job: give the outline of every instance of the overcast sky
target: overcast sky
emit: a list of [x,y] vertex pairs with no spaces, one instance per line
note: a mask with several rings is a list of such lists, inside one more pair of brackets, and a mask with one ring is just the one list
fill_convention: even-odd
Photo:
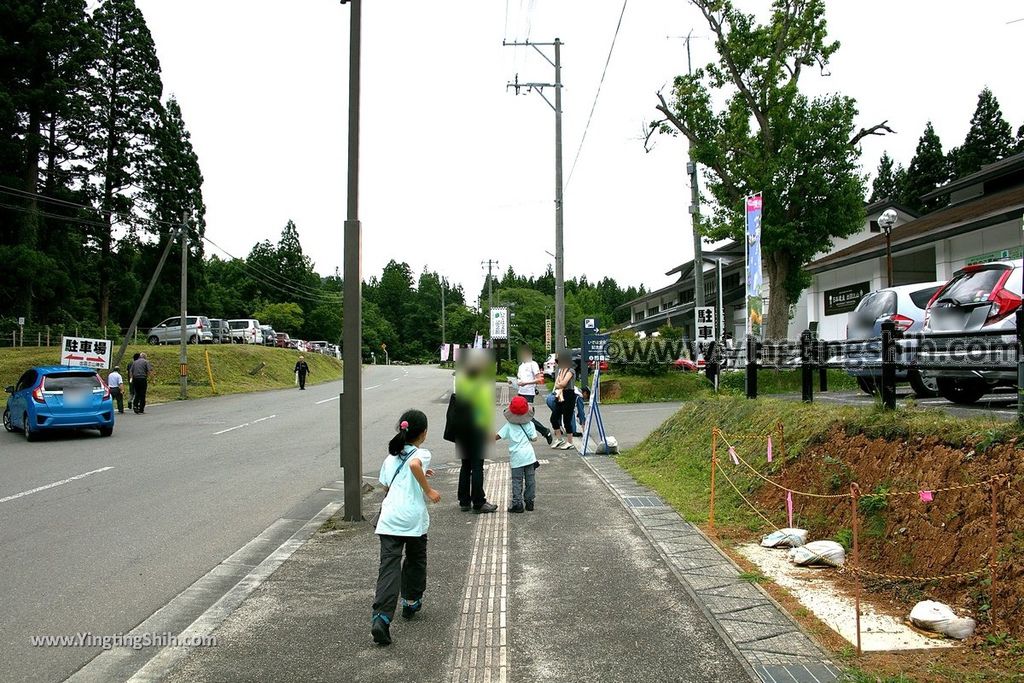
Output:
[[[554,70],[530,48],[502,48],[502,39],[563,40],[565,174],[571,170],[622,4],[621,0],[364,0],[363,21],[362,168],[363,276],[377,275],[390,258],[408,262],[417,274],[426,266],[462,283],[474,300],[483,282],[480,260],[493,259],[522,273],[542,274],[554,249],[554,128],[552,111],[537,94],[516,97],[505,89],[508,79],[551,82]],[[235,255],[245,256],[256,240],[276,239],[288,218],[297,222],[304,247],[322,274],[333,273],[342,261],[341,228],[345,216],[348,8],[332,0],[137,0],[155,37],[166,93],[178,97],[203,169],[209,237]],[[658,288],[669,282],[663,273],[692,256],[683,141],[664,137],[648,155],[639,140],[642,124],[655,118],[655,92],[687,67],[682,36],[692,29],[695,65],[711,59],[713,46],[699,14],[686,0],[632,0],[629,4],[594,119],[565,197],[566,273]],[[802,81],[806,92],[840,91],[859,100],[861,126],[887,119],[898,134],[865,142],[862,163],[872,173],[884,148],[906,165],[927,120],[932,120],[946,148],[962,142],[980,88],[991,86],[1015,132],[1024,121],[1024,91],[1020,87],[1020,51],[1024,30],[1024,7],[1018,0],[935,2],[931,0],[829,0],[829,34],[843,43],[825,79],[810,71]],[[747,0],[739,5],[762,14],[769,0]]]

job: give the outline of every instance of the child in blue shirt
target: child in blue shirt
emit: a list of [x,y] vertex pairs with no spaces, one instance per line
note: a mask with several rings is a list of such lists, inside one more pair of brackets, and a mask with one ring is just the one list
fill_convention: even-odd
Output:
[[507,422],[495,436],[496,440],[505,439],[509,442],[510,462],[512,474],[512,502],[507,512],[516,513],[534,510],[536,485],[535,480],[535,471],[539,465],[531,442],[537,439],[537,432],[533,423],[533,409],[523,396],[515,396],[504,413]]
[[390,626],[401,590],[403,601],[402,617],[410,620],[422,607],[422,597],[426,584],[426,559],[428,522],[427,501],[438,503],[442,496],[427,483],[433,472],[430,468],[431,452],[420,447],[427,437],[427,418],[422,411],[410,410],[401,415],[398,432],[388,444],[389,455],[382,464],[379,479],[386,491],[375,530],[381,542],[380,565],[371,625],[371,633],[375,642],[383,646],[391,643]]

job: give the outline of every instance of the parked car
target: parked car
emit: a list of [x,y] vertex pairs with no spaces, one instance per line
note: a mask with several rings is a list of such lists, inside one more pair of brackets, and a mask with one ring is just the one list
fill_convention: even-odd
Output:
[[226,320],[222,319],[210,319],[211,331],[214,343],[231,343],[231,330]]
[[267,346],[276,346],[277,333],[270,325],[262,325],[260,328],[263,339],[263,344]]
[[[927,307],[932,298],[943,286],[945,282],[928,282],[882,289],[870,292],[862,297],[855,310],[850,314],[847,335],[848,340],[874,340],[866,344],[852,347],[846,352],[847,373],[855,378],[862,391],[871,394],[875,394],[881,379],[881,325],[887,321],[893,321],[898,331],[908,335],[922,331]],[[909,381],[916,396],[920,398],[929,398],[938,395],[936,379],[916,369],[897,369],[896,381]],[[909,363],[917,354],[910,339],[902,343],[904,348],[900,360]]]
[[257,344],[262,345],[264,341],[259,320],[253,319],[233,319],[227,321],[231,330],[232,343],[238,343]]
[[32,368],[24,372],[16,384],[5,388],[8,397],[3,416],[3,425],[8,432],[21,432],[28,441],[33,441],[43,432],[54,430],[97,429],[103,437],[113,434],[114,410],[109,389],[94,369],[84,367],[46,366]]
[[328,346],[328,342],[323,340],[319,340],[315,341],[311,341],[307,342],[307,348],[309,352],[323,353],[327,346]]
[[[152,345],[180,343],[181,329],[181,319],[179,315],[165,320],[147,332],[147,342]],[[214,343],[211,320],[204,316],[186,316],[186,337],[188,343]]]
[[[1006,335],[986,338],[993,343],[1016,343],[1014,314],[1021,306],[1024,281],[1024,260],[1016,259],[1002,262],[968,265],[958,271],[935,295],[927,308],[923,331],[925,335],[934,332],[962,332],[966,335],[983,330],[1005,331]],[[1005,365],[1007,369],[950,369],[928,370],[929,374],[935,377],[938,393],[952,402],[963,404],[974,403],[998,386],[1016,386],[1017,376],[1015,351],[997,349],[990,351],[971,352],[971,358],[992,365]],[[918,354],[922,361],[941,362],[950,354],[931,349]],[[937,347],[942,348],[944,343],[936,340]]]
[[290,346],[291,339],[287,333],[279,332],[276,333],[275,342],[276,346],[280,348],[294,348]]

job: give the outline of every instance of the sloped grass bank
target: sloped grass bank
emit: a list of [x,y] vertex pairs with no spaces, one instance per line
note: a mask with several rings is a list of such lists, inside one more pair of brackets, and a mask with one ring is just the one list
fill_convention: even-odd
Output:
[[[189,398],[269,390],[294,386],[294,365],[300,353],[294,350],[245,345],[190,345],[188,349],[189,367]],[[126,366],[133,353],[144,351],[154,366],[157,375],[149,384],[149,401],[154,402],[177,400],[179,393],[178,346],[129,346],[122,365]],[[27,347],[16,349],[0,349],[0,387],[12,386],[26,369],[33,366],[59,364],[59,347]],[[313,384],[340,379],[342,364],[336,359],[319,354],[304,354],[311,371],[307,384]],[[208,351],[216,393],[211,385],[205,362]]]
[[[703,372],[699,373],[672,371],[663,375],[653,376],[631,375],[613,370],[602,375],[602,382],[618,381],[622,395],[604,401],[610,403],[665,402],[691,400],[704,395],[714,395],[714,387]],[[802,379],[800,370],[777,370],[765,369],[758,372],[758,395],[800,393]],[[719,394],[745,396],[745,373],[737,371],[723,372],[720,378]],[[857,389],[854,379],[841,370],[829,369],[828,374],[828,386],[830,391],[848,391]],[[815,372],[815,393],[818,389],[818,376]]]

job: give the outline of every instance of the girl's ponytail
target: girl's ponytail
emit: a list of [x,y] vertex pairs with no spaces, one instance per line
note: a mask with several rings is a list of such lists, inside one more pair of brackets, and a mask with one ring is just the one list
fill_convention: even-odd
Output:
[[399,455],[407,444],[417,440],[427,429],[428,424],[426,415],[420,410],[408,410],[400,417],[397,434],[388,442],[388,451],[390,455]]

